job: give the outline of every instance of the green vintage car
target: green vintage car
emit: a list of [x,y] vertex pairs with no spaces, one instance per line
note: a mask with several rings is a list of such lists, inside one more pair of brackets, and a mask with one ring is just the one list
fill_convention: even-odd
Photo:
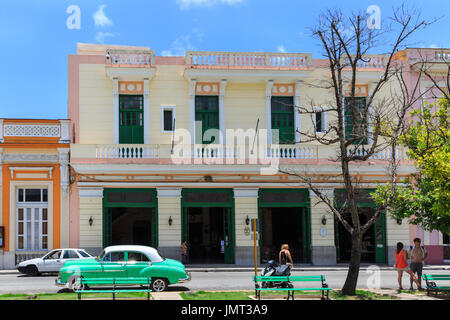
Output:
[[70,290],[78,289],[79,281],[76,280],[81,277],[90,279],[99,278],[137,278],[141,277],[146,278],[151,278],[151,289],[154,291],[162,291],[166,290],[168,285],[188,281],[190,280],[190,274],[186,273],[184,265],[180,262],[175,260],[162,258],[156,249],[146,246],[128,245],[109,246],[96,258],[79,260],[66,262],[61,269],[55,282],[56,286],[67,286]]

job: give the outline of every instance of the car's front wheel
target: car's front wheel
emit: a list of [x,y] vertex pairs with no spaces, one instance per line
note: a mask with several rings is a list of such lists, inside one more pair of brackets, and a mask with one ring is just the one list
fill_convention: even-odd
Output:
[[74,292],[78,290],[84,290],[88,288],[86,285],[81,283],[79,279],[81,279],[81,277],[79,276],[73,276],[69,278],[67,284],[68,282],[68,287],[70,290]]
[[27,266],[25,271],[27,275],[32,276],[36,276],[40,275],[40,273],[38,269],[35,265],[31,265]]
[[152,281],[151,286],[151,290],[154,292],[161,292],[166,290],[167,289],[168,283],[167,279],[161,278],[153,278]]

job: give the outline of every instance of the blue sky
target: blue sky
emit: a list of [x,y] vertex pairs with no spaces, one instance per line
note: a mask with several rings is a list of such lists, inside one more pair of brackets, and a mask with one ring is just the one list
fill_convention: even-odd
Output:
[[[76,42],[144,46],[148,46],[159,55],[183,55],[185,50],[294,52],[312,52],[315,58],[321,58],[321,52],[315,40],[310,38],[308,29],[316,24],[318,15],[328,8],[341,8],[344,13],[359,10],[365,11],[369,5],[377,5],[381,10],[381,21],[391,15],[392,7],[400,5],[402,1],[388,0],[330,0],[312,1],[290,0],[120,0],[2,0],[0,4],[0,71],[0,118],[67,118],[67,55],[76,53]],[[437,17],[442,18],[424,31],[417,33],[410,43],[417,47],[450,47],[450,38],[448,34],[450,27],[450,1],[427,0],[425,8],[423,0],[408,0],[407,5],[422,9],[422,15],[429,19]],[[79,29],[68,29],[66,23],[71,14],[65,12],[71,4],[80,7],[81,24]]]

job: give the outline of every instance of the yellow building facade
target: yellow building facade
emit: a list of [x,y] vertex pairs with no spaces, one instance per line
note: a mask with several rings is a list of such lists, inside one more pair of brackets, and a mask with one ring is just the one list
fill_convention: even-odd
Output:
[[[220,264],[251,265],[253,261],[252,219],[259,219],[258,252],[260,261],[276,258],[281,243],[289,243],[296,264],[331,265],[349,260],[349,236],[313,193],[295,176],[284,173],[287,169],[297,170],[314,177],[331,200],[342,195],[343,186],[339,179],[331,182],[322,177],[340,174],[340,166],[329,159],[336,155],[335,147],[305,142],[299,131],[309,130],[326,131],[327,124],[334,120],[325,110],[333,95],[307,84],[328,75],[323,61],[308,54],[200,52],[187,52],[185,57],[158,57],[148,47],[131,47],[79,44],[75,55],[69,55],[69,116],[71,120],[69,244],[98,254],[105,246],[116,244],[143,244],[155,247],[165,256],[181,260],[181,240],[188,240],[190,264]],[[409,224],[385,216],[368,233],[363,245],[363,263],[392,263],[393,249],[397,241],[410,242]],[[380,151],[371,161],[352,165],[352,170],[364,190],[374,189],[377,181],[387,181],[385,169],[390,156],[387,151]],[[373,55],[371,64],[361,68],[358,86],[361,97],[367,96],[381,74],[383,55]],[[405,159],[405,150],[398,148],[398,155],[402,159],[398,174],[405,176],[414,171],[414,165]],[[319,114],[311,118],[294,111],[294,106],[309,106]],[[373,212],[373,204],[361,200],[362,216],[368,219]]]

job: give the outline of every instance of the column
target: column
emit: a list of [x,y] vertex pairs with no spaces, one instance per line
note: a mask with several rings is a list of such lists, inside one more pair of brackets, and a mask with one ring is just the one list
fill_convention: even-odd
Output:
[[[59,143],[70,143],[69,128],[70,120],[60,120],[60,138]],[[0,138],[1,140],[1,136]]]
[[149,100],[149,96],[150,92],[149,85],[149,80],[148,78],[144,78],[144,97],[143,95],[144,103],[143,117],[144,131],[144,144],[150,144],[150,119]]
[[[251,230],[251,219],[258,218],[258,188],[234,188],[235,210],[235,245],[236,243],[235,252],[235,264],[242,266],[254,266],[254,242]],[[258,259],[259,263],[259,245],[257,249]],[[246,222],[247,216],[250,222],[247,226]]]
[[69,214],[69,155],[70,148],[58,148],[59,156],[60,178],[60,186],[54,186],[54,188],[61,187],[60,202],[60,242],[62,247],[69,247],[69,239],[70,227],[69,223],[70,219]]
[[116,77],[114,78],[113,79],[113,144],[119,144],[119,95],[118,80],[120,80]]
[[189,93],[189,101],[190,121],[190,127],[191,141],[191,145],[195,145],[195,91],[196,81],[197,80],[194,79],[190,80]]
[[273,80],[268,80],[266,83],[266,120],[267,140],[267,144],[270,146],[272,143],[272,136],[271,115],[271,106],[272,88],[274,84]]
[[301,128],[301,124],[300,109],[299,109],[301,105],[300,96],[300,89],[303,82],[304,81],[300,80],[295,83],[294,109],[294,113],[295,131],[295,142],[299,144],[301,137],[300,132]]
[[225,126],[225,89],[227,84],[227,80],[221,80],[220,84],[219,105],[219,120],[220,140],[219,139],[221,145],[222,145],[226,144],[226,140],[225,131],[226,127]]
[[[103,187],[79,187],[80,228],[80,247],[85,249],[92,254],[97,255],[101,253],[103,246]],[[93,222],[91,226],[89,223],[91,217]]]
[[4,143],[3,130],[3,124],[4,120],[2,119],[0,119],[0,143]]
[[[334,265],[337,263],[334,230],[334,217],[329,208],[314,192],[310,190],[309,192],[310,196],[311,228],[311,237],[312,265]],[[319,191],[331,201],[333,201],[334,196],[334,189],[323,189]]]
[[[163,188],[157,188],[158,208],[158,237],[159,239],[158,248],[165,257],[175,259],[181,261],[181,227],[182,223],[181,218],[181,192],[182,188],[175,188],[165,187]],[[169,220],[171,220],[171,225],[169,224]]]

